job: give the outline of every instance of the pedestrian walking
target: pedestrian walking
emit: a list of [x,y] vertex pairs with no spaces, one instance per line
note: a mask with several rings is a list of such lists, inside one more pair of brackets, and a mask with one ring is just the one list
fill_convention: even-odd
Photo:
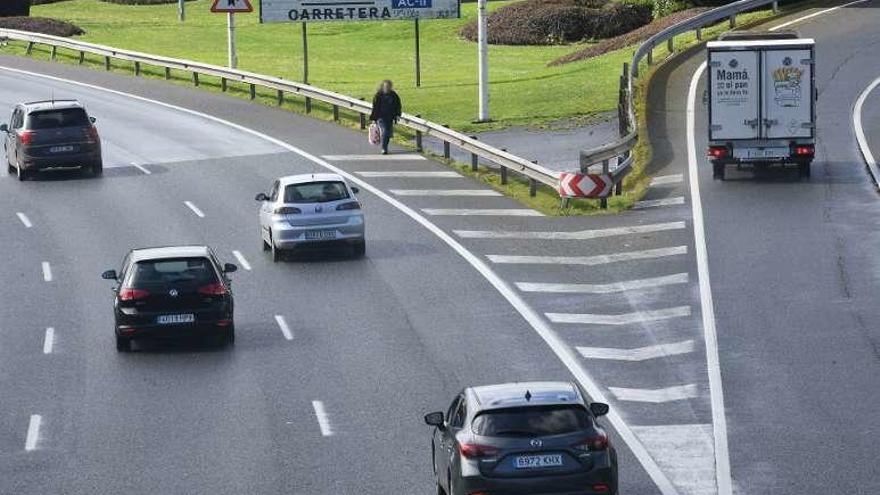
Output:
[[382,154],[388,154],[388,147],[390,140],[393,135],[393,126],[402,113],[402,107],[400,98],[397,93],[393,90],[393,83],[389,80],[384,80],[380,85],[373,99],[371,116],[370,114],[370,120],[374,122],[379,126],[381,134],[381,142]]

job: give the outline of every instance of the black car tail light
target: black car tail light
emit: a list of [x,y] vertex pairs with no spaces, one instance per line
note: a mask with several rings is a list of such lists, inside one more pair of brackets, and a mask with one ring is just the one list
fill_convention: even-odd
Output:
[[214,283],[199,287],[197,290],[199,294],[205,295],[220,296],[228,294],[228,290],[224,284],[220,283]]
[[274,210],[274,213],[279,215],[298,214],[302,213],[300,209],[295,207],[279,207]]
[[355,201],[343,203],[336,207],[336,211],[351,210],[360,210],[361,206],[359,202]]
[[150,294],[148,290],[143,289],[131,288],[122,288],[119,292],[119,297],[120,301],[131,301],[143,299],[149,297]]
[[484,445],[461,443],[459,446],[459,450],[462,456],[469,459],[473,459],[497,456],[500,451],[498,448]]

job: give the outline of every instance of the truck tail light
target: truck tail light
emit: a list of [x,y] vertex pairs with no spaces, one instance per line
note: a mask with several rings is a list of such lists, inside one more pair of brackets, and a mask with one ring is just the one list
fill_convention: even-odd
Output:
[[816,153],[813,145],[795,145],[794,150],[794,155],[803,157],[808,156],[812,156]]
[[298,214],[302,213],[300,209],[295,207],[279,207],[274,210],[274,214],[281,215]]
[[485,445],[462,443],[459,446],[459,450],[462,456],[469,459],[475,459],[487,457],[491,457],[497,455],[501,451],[497,448]]
[[143,299],[149,297],[150,293],[149,291],[144,289],[130,288],[122,288],[119,292],[119,297],[120,301],[131,301]]
[[731,154],[727,146],[710,146],[707,151],[707,156],[711,159],[719,159],[726,158]]
[[35,131],[22,131],[19,135],[20,140],[22,145],[28,145],[32,144],[35,136]]

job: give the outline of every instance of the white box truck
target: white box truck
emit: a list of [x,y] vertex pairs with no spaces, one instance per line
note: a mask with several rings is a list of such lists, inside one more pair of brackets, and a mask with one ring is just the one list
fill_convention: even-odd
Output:
[[798,165],[800,176],[809,178],[811,163],[815,154],[815,101],[817,97],[814,81],[814,40],[798,38],[797,33],[763,33],[735,32],[707,44],[708,60],[708,128],[709,142],[707,156],[713,166],[713,178],[724,180],[727,165],[763,167],[773,164],[791,164]]

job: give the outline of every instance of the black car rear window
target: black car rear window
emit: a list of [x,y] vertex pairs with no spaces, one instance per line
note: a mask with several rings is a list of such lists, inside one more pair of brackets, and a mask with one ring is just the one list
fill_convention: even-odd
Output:
[[592,423],[590,415],[584,408],[577,406],[561,405],[563,406],[537,406],[492,410],[479,414],[473,421],[472,428],[475,433],[482,436],[508,436],[512,437],[525,436],[545,436],[571,433],[591,427]]
[[286,186],[284,194],[284,203],[318,203],[336,201],[349,198],[348,190],[343,182],[335,181],[323,181],[289,185]]
[[148,260],[137,262],[131,269],[126,282],[126,286],[137,288],[164,286],[168,284],[201,286],[217,282],[217,275],[210,261],[202,256],[192,258],[181,258],[154,260]]
[[28,115],[28,129],[34,130],[82,126],[91,125],[86,112],[80,108],[68,108],[66,109],[58,109],[33,112]]

